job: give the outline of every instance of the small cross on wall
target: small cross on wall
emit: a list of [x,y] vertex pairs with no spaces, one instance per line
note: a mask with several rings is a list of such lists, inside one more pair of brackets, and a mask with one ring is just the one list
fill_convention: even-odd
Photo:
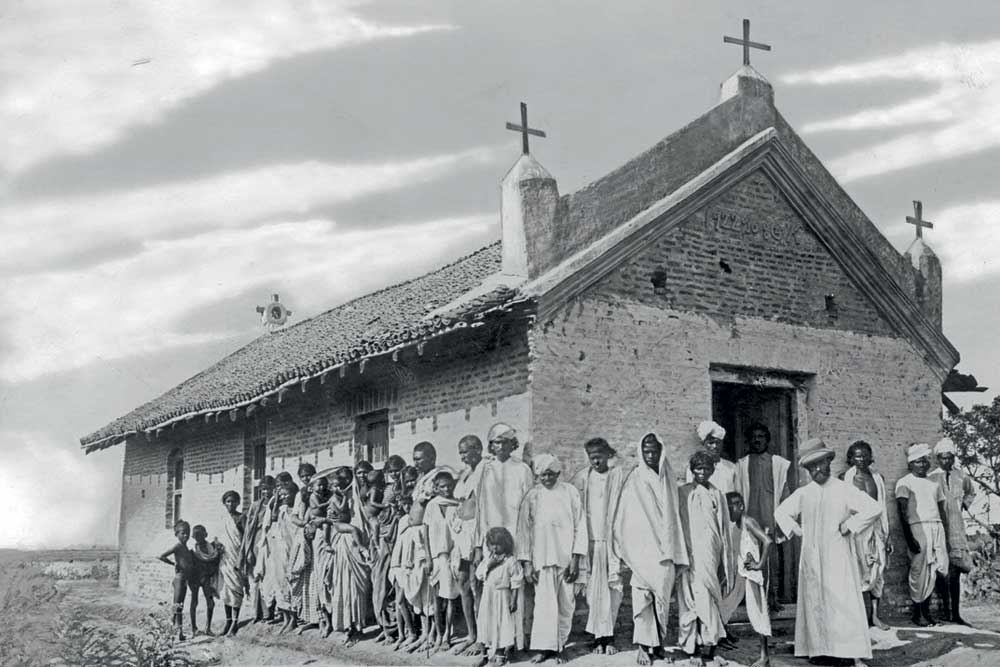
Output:
[[522,133],[522,151],[525,155],[529,154],[529,144],[528,135],[532,135],[544,138],[546,133],[540,130],[529,128],[527,117],[527,107],[526,103],[520,102],[521,121],[520,125],[508,122],[506,124],[506,129]]
[[723,41],[726,43],[741,45],[743,48],[743,65],[750,66],[750,48],[755,48],[760,50],[771,51],[771,46],[766,44],[754,42],[750,40],[750,21],[744,18],[742,22],[743,34],[742,39],[728,36],[724,36]]
[[915,225],[916,231],[916,238],[922,238],[922,229],[925,228],[932,229],[934,225],[929,221],[923,220],[922,215],[922,202],[918,200],[913,200],[914,216],[906,216],[906,222]]

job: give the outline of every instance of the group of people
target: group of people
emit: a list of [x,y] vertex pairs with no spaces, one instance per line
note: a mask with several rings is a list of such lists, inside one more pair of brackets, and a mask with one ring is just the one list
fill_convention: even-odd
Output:
[[[177,544],[159,558],[175,567],[174,611],[179,637],[183,640],[183,604],[190,588],[193,633],[199,592],[207,599],[207,631],[210,635],[215,596],[222,597],[227,615],[223,634],[236,634],[245,596],[256,622],[280,623],[279,633],[315,629],[324,636],[340,631],[350,644],[374,621],[381,628],[376,639],[400,650],[482,655],[484,663],[505,664],[513,650],[535,650],[532,662],[563,661],[578,595],[585,597],[593,653],[616,654],[613,641],[628,571],[637,664],[672,658],[675,643],[666,637],[671,600],[677,603],[677,647],[700,664],[725,664],[716,652],[734,646],[727,625],[741,601],[760,642],[759,667],[769,666],[770,614],[777,606],[771,584],[781,543],[801,537],[795,641],[795,655],[841,659],[860,665],[871,656],[869,626],[883,626],[877,610],[889,551],[887,500],[884,478],[872,469],[872,447],[858,440],[847,451],[849,469],[837,479],[830,476],[834,452],[817,439],[802,444],[795,476],[790,461],[770,451],[770,432],[756,423],[745,433],[750,452],[735,463],[721,457],[725,429],[707,420],[696,428],[703,447],[691,456],[684,477],[675,476],[662,438],[650,432],[637,444],[635,465],[629,465],[603,437],[583,443],[589,465],[567,479],[560,460],[548,453],[534,456],[531,466],[512,454],[520,447],[516,430],[502,422],[490,428],[486,450],[477,435],[467,435],[458,442],[461,471],[437,464],[436,448],[427,441],[414,446],[411,466],[394,454],[377,470],[368,461],[319,473],[307,462],[298,466],[298,485],[287,471],[260,481],[260,495],[243,514],[236,491],[224,493],[225,529],[211,544],[203,527],[176,522]],[[934,449],[940,468],[929,474],[931,450],[925,443],[908,448],[909,473],[896,484],[895,495],[911,557],[909,580],[915,624],[933,623],[929,599],[936,589],[945,601],[946,617],[959,623],[959,577],[969,559],[960,512],[973,500],[970,480],[954,467],[955,445],[944,439]]]

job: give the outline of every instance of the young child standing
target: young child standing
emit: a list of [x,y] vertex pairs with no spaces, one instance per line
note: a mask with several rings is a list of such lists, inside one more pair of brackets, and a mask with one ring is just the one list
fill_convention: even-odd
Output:
[[390,560],[388,574],[390,584],[394,590],[395,616],[397,631],[397,638],[392,647],[395,652],[417,642],[418,636],[414,629],[412,613],[405,594],[405,581],[406,571],[403,566],[403,536],[409,527],[410,520],[409,515],[413,503],[411,495],[403,494],[400,486],[400,495],[394,497],[396,521],[393,529],[395,534]]
[[[400,558],[397,576],[397,585],[401,584],[405,598],[413,612],[420,619],[421,631],[418,639],[403,646],[404,650],[411,652],[431,646],[436,641],[435,610],[435,598],[430,583],[433,561],[430,555],[427,528],[424,524],[424,508],[417,502],[411,499],[408,524],[397,539],[400,547]],[[412,498],[412,493],[407,496]]]
[[740,530],[739,544],[735,545],[737,552],[737,569],[740,579],[737,584],[743,583],[745,587],[746,613],[753,629],[758,634],[760,643],[760,657],[750,667],[770,667],[768,639],[771,635],[771,627],[767,599],[767,589],[768,585],[763,568],[773,542],[756,520],[745,514],[745,502],[740,493],[734,491],[726,494],[731,519]]
[[731,544],[730,520],[726,496],[710,482],[716,465],[711,455],[704,451],[698,451],[690,458],[690,468],[694,481],[683,485],[679,491],[679,513],[688,548],[689,567],[681,573],[678,590],[678,644],[692,659],[699,654],[703,665],[718,664],[714,654],[719,641],[727,636],[721,614],[720,603],[724,596],[735,584],[735,553]]
[[221,534],[222,556],[219,568],[222,580],[222,594],[226,619],[222,634],[235,636],[238,628],[240,610],[247,584],[240,566],[242,540],[245,522],[245,518],[238,510],[241,500],[239,493],[230,489],[222,496],[222,503],[225,509]]
[[453,537],[451,527],[458,504],[453,497],[455,478],[447,471],[441,471],[434,477],[434,488],[435,496],[427,503],[424,513],[424,522],[427,528],[429,554],[434,564],[429,582],[435,597],[436,624],[438,629],[437,641],[432,648],[436,651],[448,647],[453,633],[453,610],[460,593],[452,566]]
[[907,454],[909,473],[897,481],[895,493],[903,533],[911,553],[909,584],[912,603],[911,620],[917,626],[936,625],[930,611],[930,600],[936,586],[946,586],[949,561],[947,542],[947,517],[944,506],[946,498],[939,484],[927,476],[930,466],[931,447],[925,443],[916,443],[909,447]]
[[192,534],[195,544],[191,551],[194,558],[194,569],[195,575],[189,585],[191,591],[190,616],[192,636],[199,634],[196,624],[196,616],[200,589],[206,599],[206,623],[205,636],[215,636],[211,629],[214,611],[214,599],[219,597],[219,591],[222,585],[220,570],[219,566],[223,551],[218,543],[208,543],[207,538],[207,529],[202,525],[195,525],[192,530]]
[[[173,616],[178,641],[184,641],[185,637],[183,633],[183,609],[189,582],[194,582],[197,576],[194,565],[194,558],[187,544],[191,535],[190,523],[183,520],[177,520],[174,526],[174,532],[177,542],[169,549],[160,555],[158,559],[176,568],[173,583]],[[174,561],[169,560],[168,556],[174,556]]]
[[477,637],[487,650],[487,655],[480,664],[504,665],[508,662],[512,647],[521,650],[524,644],[522,611],[518,605],[518,593],[524,582],[523,570],[513,554],[514,549],[513,538],[509,531],[501,526],[489,529],[485,538],[487,557],[480,561],[475,573],[476,578],[483,583],[477,622]]

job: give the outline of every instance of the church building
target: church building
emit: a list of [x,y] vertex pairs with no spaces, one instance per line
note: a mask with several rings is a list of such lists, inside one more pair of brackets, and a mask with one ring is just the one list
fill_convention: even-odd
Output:
[[[960,357],[942,333],[941,264],[921,236],[901,255],[882,235],[776,110],[772,85],[746,64],[722,84],[717,105],[627,163],[572,194],[560,194],[556,178],[529,153],[526,117],[523,153],[501,181],[500,240],[428,274],[352,300],[305,321],[264,334],[218,363],[80,440],[86,452],[125,446],[120,531],[120,586],[160,595],[173,573],[153,558],[155,548],[169,543],[176,518],[205,524],[212,534],[224,490],[236,489],[248,503],[260,478],[310,462],[319,468],[400,454],[409,460],[413,444],[426,439],[436,445],[440,462],[458,465],[457,441],[468,433],[484,439],[491,424],[502,421],[518,429],[526,456],[545,451],[561,457],[569,473],[586,464],[582,443],[602,435],[629,461],[644,433],[658,433],[679,476],[698,443],[694,428],[703,419],[714,419],[726,427],[726,457],[734,460],[747,451],[744,429],[756,420],[770,427],[771,451],[795,461],[800,442],[819,436],[838,454],[834,472],[843,469],[847,445],[860,438],[870,442],[889,489],[906,471],[906,444],[940,438],[943,384]],[[894,508],[889,510],[894,551],[887,576],[886,604],[905,606],[907,554]],[[786,563],[778,582],[781,599],[795,601],[795,563]]]

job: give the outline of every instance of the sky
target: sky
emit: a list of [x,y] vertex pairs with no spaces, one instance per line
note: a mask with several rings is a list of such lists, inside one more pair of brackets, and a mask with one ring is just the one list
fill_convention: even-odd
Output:
[[752,21],[752,39],[773,44],[773,52],[752,54],[754,66],[774,84],[777,107],[887,238],[902,252],[915,233],[904,221],[917,198],[936,227],[925,234],[944,266],[944,331],[963,356],[959,367],[992,389],[973,399],[989,401],[1000,386],[1000,352],[993,343],[1000,304],[1000,192],[996,187],[1000,166],[1000,3],[969,3],[946,13],[934,2],[848,0],[828,3],[748,2],[438,1],[241,0],[233,2],[102,0],[9,0],[0,7],[0,281],[0,494],[32,500],[0,517],[0,546],[44,547],[116,542],[123,447],[84,456],[77,439],[169,389],[262,333],[255,307],[278,293],[297,322],[373,289],[418,275],[499,238],[499,180],[519,155],[520,139],[503,124],[519,120],[518,102],[529,102],[529,123],[549,133],[531,146],[566,194],[603,175],[704,112],[718,100],[718,85],[741,65],[740,48],[722,43],[723,34],[739,35],[744,16]]

